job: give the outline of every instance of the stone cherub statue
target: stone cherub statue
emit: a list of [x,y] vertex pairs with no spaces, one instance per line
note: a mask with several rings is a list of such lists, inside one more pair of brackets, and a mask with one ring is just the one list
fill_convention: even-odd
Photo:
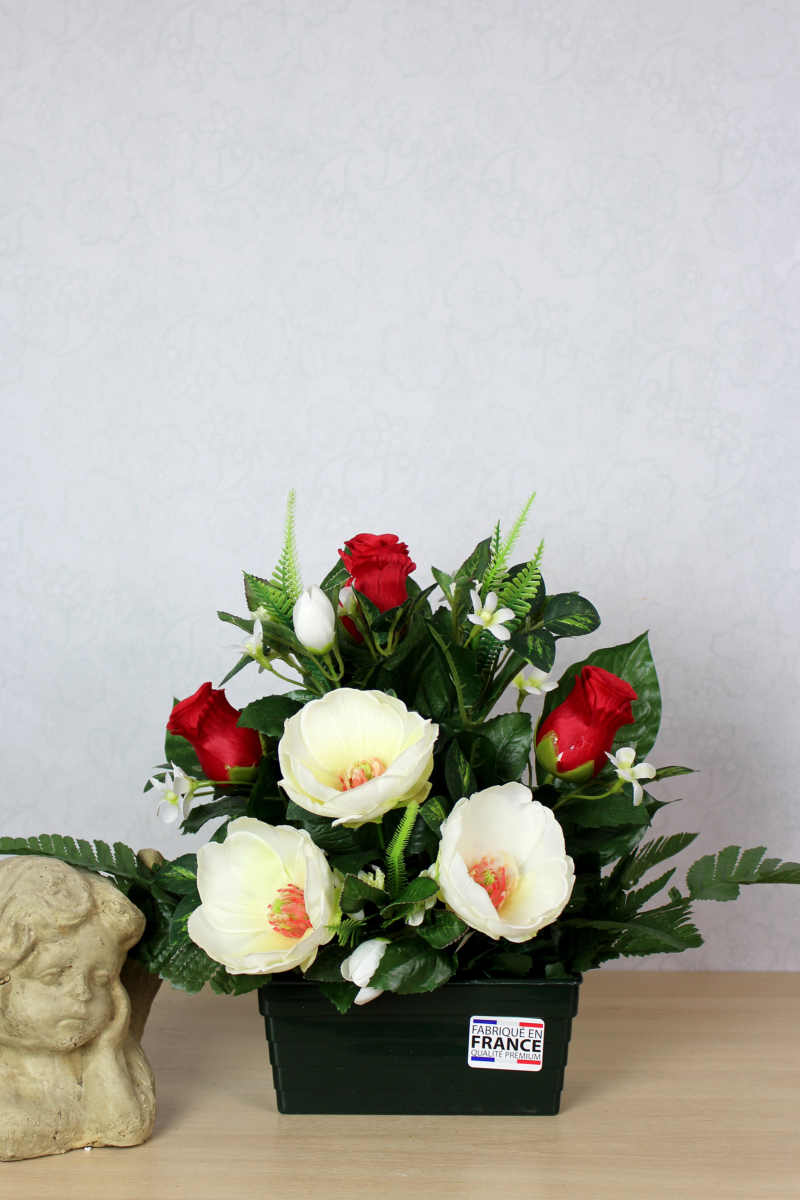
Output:
[[153,1131],[155,1096],[152,1072],[139,1042],[129,1028],[131,1006],[119,976],[128,949],[140,939],[144,928],[143,914],[108,880],[49,858],[27,857],[0,860],[0,1161],[62,1153],[81,1146],[131,1146],[145,1141]]

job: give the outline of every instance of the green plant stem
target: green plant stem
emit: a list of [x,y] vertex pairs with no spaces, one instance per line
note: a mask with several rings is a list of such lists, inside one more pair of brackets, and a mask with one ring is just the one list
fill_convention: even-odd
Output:
[[579,790],[569,793],[557,802],[553,807],[553,812],[561,807],[569,801],[575,799],[601,800],[607,798],[612,795],[617,794],[621,791],[621,783],[620,786],[614,785],[607,791],[600,793],[586,793]]
[[434,639],[444,655],[448,665],[456,692],[459,712],[464,728],[468,729],[472,727],[469,719],[464,701],[459,677],[452,658],[446,645],[433,624],[429,622],[429,628]]

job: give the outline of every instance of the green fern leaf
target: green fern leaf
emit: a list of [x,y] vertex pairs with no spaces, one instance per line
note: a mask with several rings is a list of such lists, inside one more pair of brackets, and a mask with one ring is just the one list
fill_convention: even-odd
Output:
[[270,582],[289,600],[290,612],[303,590],[296,544],[295,524],[296,504],[296,493],[292,488],[288,495],[284,531],[284,543],[280,558]]
[[506,568],[511,554],[521,534],[536,496],[535,491],[526,501],[514,522],[508,535],[501,542],[500,535],[500,522],[496,526],[491,547],[491,557],[489,567],[484,577],[482,589],[482,595],[484,599],[492,589],[496,590],[506,574]]
[[687,873],[686,882],[692,899],[727,901],[738,898],[740,886],[767,883],[781,883],[800,884],[800,864],[765,858],[766,847],[758,847],[743,851],[740,847],[732,845],[725,848],[716,855],[707,855],[696,861]]
[[531,610],[531,605],[542,589],[542,578],[539,564],[543,553],[544,541],[542,540],[533,559],[521,568],[514,568],[512,573],[502,585],[499,591],[499,605],[512,608],[519,622],[523,620]]
[[696,839],[698,833],[681,833],[669,836],[657,838],[643,845],[622,872],[621,883],[623,887],[628,888],[634,885],[653,867],[681,852]]
[[268,619],[280,624],[291,626],[293,604],[288,597],[275,583],[244,572],[246,600],[250,611],[259,615],[261,620]]
[[83,839],[43,834],[38,837],[20,838],[0,837],[0,854],[34,855],[55,858],[72,866],[111,876],[122,890],[126,891],[134,883],[149,889],[154,875],[139,862],[131,848],[121,843],[114,843],[113,848],[103,841],[97,840],[93,844]]

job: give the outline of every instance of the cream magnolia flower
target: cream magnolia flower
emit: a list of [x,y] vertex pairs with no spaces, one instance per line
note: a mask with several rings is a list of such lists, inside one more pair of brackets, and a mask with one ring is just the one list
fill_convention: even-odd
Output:
[[319,947],[333,938],[336,907],[335,879],[325,856],[306,831],[284,826],[275,827],[252,818],[242,817],[230,822],[225,842],[205,844],[198,852],[197,884],[202,903],[189,917],[188,932],[193,941],[233,973],[252,974],[286,971],[297,966],[308,967],[316,956]]
[[532,800],[531,790],[517,782],[487,788],[459,801],[441,826],[441,841],[436,867],[441,894],[452,910],[472,927],[497,940],[501,937],[515,943],[525,942],[556,919],[569,901],[574,881],[573,861],[566,855],[563,833],[551,810]]
[[360,1005],[367,1003],[381,995],[384,989],[373,988],[368,986],[383,957],[388,944],[387,939],[372,939],[360,944],[339,966],[343,978],[359,987],[354,1003]]
[[473,624],[487,629],[498,639],[502,641],[508,641],[511,635],[509,630],[505,628],[504,622],[514,619],[515,615],[514,611],[509,608],[497,609],[498,597],[495,592],[490,592],[487,597],[485,603],[482,603],[480,595],[477,591],[473,590],[471,594],[473,605],[473,613],[468,615],[468,620]]
[[616,755],[606,752],[608,758],[617,770],[617,776],[625,782],[630,782],[633,786],[633,803],[635,807],[641,804],[644,794],[642,786],[638,781],[642,779],[653,779],[656,774],[656,768],[645,761],[638,766],[633,766],[636,755],[635,749],[631,747],[623,747],[618,750]]
[[304,590],[293,607],[293,625],[296,636],[302,645],[314,654],[325,654],[333,647],[335,632],[335,613],[330,601],[325,593],[317,586],[312,586]]
[[341,688],[309,703],[286,721],[278,750],[284,792],[299,806],[315,814],[334,819],[334,823],[354,827],[377,820],[394,807],[416,801],[421,803],[430,791],[429,777],[433,767],[433,747],[439,728],[415,712],[409,712],[401,700],[379,692]]

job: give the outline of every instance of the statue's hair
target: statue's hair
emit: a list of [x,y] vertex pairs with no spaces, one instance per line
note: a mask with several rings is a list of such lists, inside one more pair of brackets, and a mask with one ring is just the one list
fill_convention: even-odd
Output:
[[113,883],[101,876],[74,868],[58,860],[32,856],[19,856],[0,860],[0,975],[12,969],[28,956],[40,941],[51,941],[97,914],[102,914],[103,922],[118,938],[121,956],[138,941],[144,930],[144,917]]

